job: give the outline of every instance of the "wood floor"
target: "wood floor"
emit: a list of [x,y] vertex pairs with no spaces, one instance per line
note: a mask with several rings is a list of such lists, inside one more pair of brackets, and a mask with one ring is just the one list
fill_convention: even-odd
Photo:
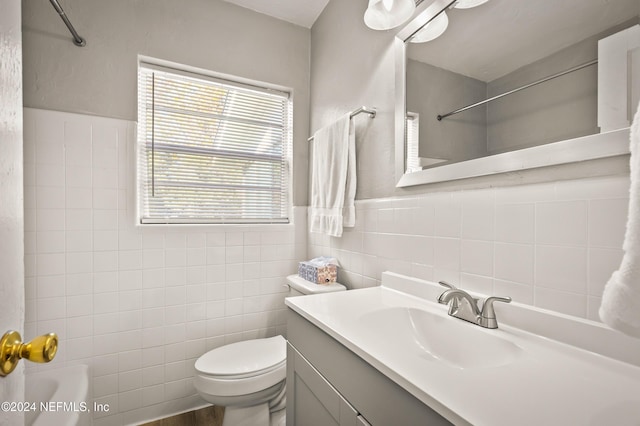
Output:
[[202,409],[185,413],[168,418],[157,420],[140,426],[221,426],[224,415],[224,407],[218,406],[211,406]]

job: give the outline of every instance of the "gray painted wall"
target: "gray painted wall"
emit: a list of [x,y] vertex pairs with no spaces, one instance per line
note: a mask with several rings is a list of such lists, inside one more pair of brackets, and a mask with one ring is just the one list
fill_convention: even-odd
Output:
[[341,115],[364,105],[377,108],[376,118],[371,119],[364,115],[355,117],[358,180],[357,185],[357,198],[374,198],[392,193],[395,185],[393,132],[395,92],[394,81],[394,54],[392,46],[394,35],[391,31],[373,31],[364,26],[363,15],[368,2],[348,0],[331,0],[311,30],[311,133],[337,119]]
[[[488,149],[491,154],[564,140],[600,132],[597,123],[597,64],[583,69],[519,92],[488,104],[487,119]],[[522,67],[502,77],[489,82],[487,96],[491,97],[598,58],[598,40],[636,24],[639,18],[635,18],[561,50],[547,57]]]
[[87,41],[86,47],[78,48],[72,42],[70,34],[48,0],[23,1],[24,85],[24,105],[30,107],[133,120],[137,119],[136,79],[138,54],[286,87],[293,89],[294,113],[294,205],[306,205],[309,101],[309,61],[310,33],[308,29],[291,24],[218,0],[187,0],[179,2],[166,0],[66,0],[62,6],[78,31]]
[[[487,112],[488,124],[488,150],[492,154],[569,139],[599,132],[597,125],[597,64],[513,94],[488,104]],[[599,36],[585,40],[488,83],[487,97],[491,97],[587,62],[597,58],[597,42]]]
[[481,157],[487,155],[487,115],[486,106],[480,106],[463,114],[440,121],[436,120],[438,115],[481,100],[486,98],[487,86],[484,82],[431,65],[409,59],[407,63],[407,111],[419,113],[420,118],[419,141],[419,156],[429,158],[446,159],[450,163]]

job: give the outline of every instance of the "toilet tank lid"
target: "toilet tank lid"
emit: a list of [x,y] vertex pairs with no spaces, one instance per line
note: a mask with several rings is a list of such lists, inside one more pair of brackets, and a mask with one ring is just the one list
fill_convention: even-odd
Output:
[[343,285],[338,283],[324,284],[317,284],[306,280],[295,274],[287,276],[287,283],[289,286],[305,295],[312,294],[326,293],[346,290],[346,287]]

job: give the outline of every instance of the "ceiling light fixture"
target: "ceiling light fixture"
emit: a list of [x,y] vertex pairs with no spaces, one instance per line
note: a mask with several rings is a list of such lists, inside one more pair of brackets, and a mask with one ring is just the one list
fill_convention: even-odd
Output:
[[376,30],[387,30],[399,26],[411,17],[415,9],[415,5],[414,0],[369,0],[368,7],[364,15],[364,23],[370,28]]
[[428,23],[417,32],[410,40],[410,42],[415,43],[422,43],[431,41],[437,38],[444,33],[448,26],[449,21],[446,13],[443,10],[438,16]]
[[490,0],[458,0],[453,6],[454,8],[461,9],[467,9],[479,6],[489,1]]

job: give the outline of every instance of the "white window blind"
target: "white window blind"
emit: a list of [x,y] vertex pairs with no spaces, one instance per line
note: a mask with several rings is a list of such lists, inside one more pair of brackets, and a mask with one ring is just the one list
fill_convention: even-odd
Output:
[[138,92],[138,156],[139,214],[141,223],[288,223],[289,203],[289,164],[292,133],[292,107],[288,93],[161,67],[141,62],[139,69]]
[[420,163],[419,150],[419,113],[407,112],[406,117],[406,137],[407,141],[406,154],[406,172],[410,173],[422,170]]

